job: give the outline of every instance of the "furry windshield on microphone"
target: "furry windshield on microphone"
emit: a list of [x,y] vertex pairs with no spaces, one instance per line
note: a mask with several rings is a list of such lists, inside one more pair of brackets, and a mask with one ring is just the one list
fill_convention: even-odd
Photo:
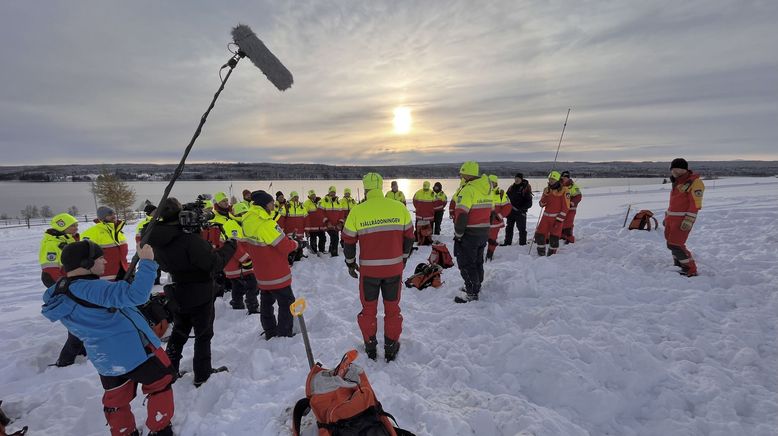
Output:
[[278,90],[283,91],[291,87],[293,83],[293,79],[292,75],[286,67],[274,56],[264,44],[248,26],[240,24],[232,30],[233,39],[240,49],[266,76],[274,85]]

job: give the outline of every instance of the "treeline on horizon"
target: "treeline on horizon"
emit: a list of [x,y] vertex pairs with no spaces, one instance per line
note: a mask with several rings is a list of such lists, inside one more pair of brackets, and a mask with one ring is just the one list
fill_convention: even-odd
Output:
[[[460,163],[442,163],[407,165],[341,165],[262,163],[195,163],[187,165],[179,180],[358,180],[367,172],[378,172],[386,178],[456,178]],[[495,174],[502,178],[511,178],[519,171],[529,178],[543,178],[553,169],[570,171],[573,178],[669,177],[669,162],[556,162],[481,162],[481,173]],[[0,166],[0,181],[34,181],[38,182],[89,181],[96,175],[106,172],[113,174],[126,181],[151,180],[169,180],[175,168],[176,164],[89,164],[88,165]],[[778,174],[778,161],[738,161],[690,161],[690,169],[707,178],[739,176],[773,176]]]

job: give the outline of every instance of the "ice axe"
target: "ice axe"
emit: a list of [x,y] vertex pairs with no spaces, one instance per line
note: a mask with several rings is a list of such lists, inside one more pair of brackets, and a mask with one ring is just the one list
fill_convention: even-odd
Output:
[[295,302],[290,305],[290,310],[293,316],[298,317],[306,351],[310,370],[314,365],[314,361],[304,318],[303,313],[306,308],[306,301],[303,297],[295,299]]
[[[242,58],[248,57],[262,72],[278,90],[285,91],[293,85],[293,76],[285,66],[281,63],[248,26],[240,24],[232,30],[233,43],[228,45],[230,52],[234,55],[221,67],[220,72],[227,68],[229,68],[210,104],[201,119],[181,159],[164,191],[162,198],[152,216],[151,220],[144,229],[142,238],[138,246],[140,247],[146,244],[158,220],[161,207],[166,201],[175,182],[183,172],[186,160],[220,94],[235,67]],[[138,260],[137,254],[128,269],[125,280],[131,282],[133,278]]]

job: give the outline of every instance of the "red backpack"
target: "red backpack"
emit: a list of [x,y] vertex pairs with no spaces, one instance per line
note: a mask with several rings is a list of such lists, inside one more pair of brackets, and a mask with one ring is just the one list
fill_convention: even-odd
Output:
[[344,355],[339,365],[332,370],[327,370],[318,363],[311,369],[306,382],[306,398],[299,400],[293,410],[293,436],[299,436],[302,418],[312,409],[318,426],[318,436],[415,436],[411,432],[396,427],[394,417],[383,410],[381,404],[377,399],[364,370],[359,366],[352,363],[357,355],[356,350],[351,350]]
[[455,265],[452,257],[447,247],[444,243],[440,242],[436,242],[431,246],[432,250],[428,259],[429,263],[433,265],[438,265],[445,269],[452,267]]
[[651,222],[653,220],[654,225],[653,229],[656,230],[659,226],[657,221],[653,213],[649,210],[641,210],[634,216],[628,228],[630,230],[641,230],[652,231]]

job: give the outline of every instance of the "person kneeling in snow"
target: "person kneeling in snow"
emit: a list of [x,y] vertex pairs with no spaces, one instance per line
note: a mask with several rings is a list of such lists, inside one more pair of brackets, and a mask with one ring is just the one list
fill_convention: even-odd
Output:
[[111,282],[99,278],[104,272],[106,264],[101,247],[90,241],[81,241],[66,245],[60,258],[67,275],[43,293],[42,314],[53,322],[60,321],[71,332],[84,342],[88,358],[98,371],[105,392],[103,396],[104,413],[113,436],[139,435],[129,402],[135,397],[137,384],[142,384],[148,411],[146,424],[151,431],[150,435],[172,435],[171,419],[174,413],[174,403],[171,385],[175,380],[171,362],[160,345],[159,340],[137,307],[148,300],[158,266],[154,259],[154,252],[150,245],[144,245],[138,252],[140,259],[136,276],[132,284],[123,281]]

